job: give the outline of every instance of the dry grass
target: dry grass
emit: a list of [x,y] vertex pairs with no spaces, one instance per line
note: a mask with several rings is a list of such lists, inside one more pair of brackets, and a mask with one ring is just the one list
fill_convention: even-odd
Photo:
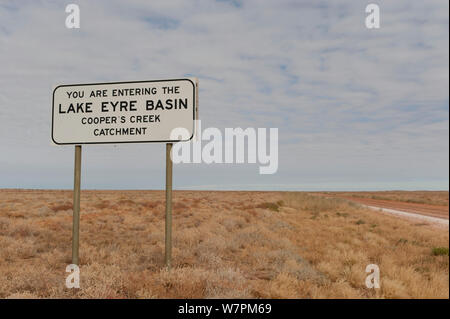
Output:
[[[330,199],[302,193],[250,192],[174,192],[174,221],[173,270],[168,271],[163,268],[164,242],[164,192],[154,191],[83,191],[81,206],[81,289],[72,290],[65,288],[66,266],[70,263],[72,214],[71,207],[72,192],[68,191],[0,191],[0,298],[271,298],[449,298],[449,283],[448,230],[436,229],[428,225],[395,218],[364,209],[341,199]],[[381,272],[381,289],[376,291],[365,287],[365,266],[371,263],[379,264]],[[434,253],[437,247],[448,254]]]

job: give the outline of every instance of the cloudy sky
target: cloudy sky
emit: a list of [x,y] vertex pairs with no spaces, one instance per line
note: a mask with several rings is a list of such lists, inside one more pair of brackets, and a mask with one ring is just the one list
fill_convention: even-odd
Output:
[[[71,188],[73,184],[73,146],[56,146],[51,144],[51,99],[53,87],[62,84],[197,77],[200,83],[199,104],[202,127],[216,127],[222,130],[227,127],[275,127],[279,129],[279,169],[275,175],[260,175],[257,164],[180,164],[174,166],[174,189],[271,189],[275,190],[362,189],[449,189],[449,5],[448,1],[377,1],[381,11],[381,29],[365,28],[365,7],[371,1],[304,1],[222,0],[164,1],[130,0],[86,1],[0,0],[0,187],[41,188]],[[82,187],[109,189],[163,189],[165,145],[160,144],[83,146]],[[78,4],[81,11],[81,29],[66,29],[65,6],[70,3]]]

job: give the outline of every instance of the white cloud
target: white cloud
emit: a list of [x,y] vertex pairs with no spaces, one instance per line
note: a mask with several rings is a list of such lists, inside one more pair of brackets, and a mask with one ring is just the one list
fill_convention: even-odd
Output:
[[[204,127],[280,127],[280,168],[277,176],[259,177],[257,166],[231,167],[221,165],[206,167],[176,167],[180,172],[180,185],[217,184],[217,180],[240,185],[298,185],[300,181],[347,184],[352,182],[379,183],[385,180],[386,187],[395,182],[424,187],[434,181],[439,185],[448,185],[448,86],[449,82],[448,1],[379,1],[381,12],[381,29],[365,29],[365,4],[352,1],[171,1],[77,1],[81,9],[81,30],[65,29],[64,3],[54,1],[3,1],[0,6],[0,145],[3,151],[0,156],[0,187],[15,186],[15,180],[20,180],[23,186],[71,187],[72,148],[50,146],[50,116],[52,87],[64,83],[168,78],[192,75],[200,78],[200,114]],[[85,147],[86,187],[162,187],[163,179],[144,179],[141,173],[162,175],[163,145]],[[203,170],[209,171],[211,182],[202,174],[192,175]],[[33,183],[25,177],[33,175]]]

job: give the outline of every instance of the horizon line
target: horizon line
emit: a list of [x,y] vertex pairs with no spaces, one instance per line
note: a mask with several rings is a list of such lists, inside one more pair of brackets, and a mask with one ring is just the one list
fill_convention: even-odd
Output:
[[[231,192],[384,192],[391,191],[414,192],[449,192],[449,189],[400,189],[396,188],[388,189],[361,189],[357,190],[353,189],[340,190],[332,189],[315,189],[295,190],[291,190],[251,189],[193,189],[185,188],[187,189],[180,188],[182,189],[173,189],[173,191],[208,191]],[[0,191],[9,190],[36,191],[73,191],[73,188],[29,188],[7,187],[0,187]],[[141,188],[129,189],[87,188],[82,188],[81,191],[165,191],[165,189],[147,189]]]

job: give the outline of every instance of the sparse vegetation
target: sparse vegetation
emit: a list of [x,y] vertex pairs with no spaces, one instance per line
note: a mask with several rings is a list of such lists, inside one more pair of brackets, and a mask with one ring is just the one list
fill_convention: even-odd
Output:
[[267,202],[262,203],[256,206],[256,208],[266,209],[277,212],[279,211],[279,207],[282,206],[278,203],[283,201],[278,201],[277,203]]
[[59,204],[55,204],[50,206],[53,212],[57,212],[61,211],[72,210],[73,204],[69,202],[64,202],[66,203]]
[[435,256],[449,256],[449,248],[447,247],[437,247],[432,249],[432,254]]
[[[420,227],[414,222],[378,213],[340,199],[330,199],[306,193],[248,192],[202,192],[174,191],[173,245],[173,270],[164,270],[164,191],[82,191],[80,248],[81,290],[65,289],[66,266],[71,262],[72,191],[0,191],[0,298],[266,298],[449,298],[448,229],[438,229],[426,224]],[[383,286],[376,290],[365,288],[365,267],[372,262],[380,266]]]

